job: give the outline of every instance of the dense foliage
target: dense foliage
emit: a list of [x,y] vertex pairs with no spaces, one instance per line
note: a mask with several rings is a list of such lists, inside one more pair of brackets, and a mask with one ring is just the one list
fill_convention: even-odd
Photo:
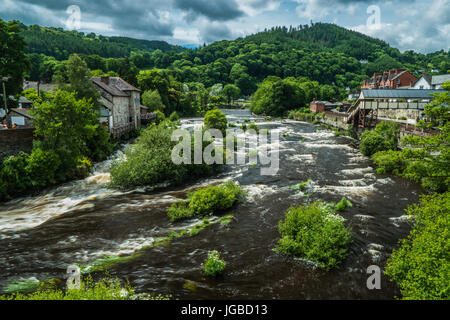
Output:
[[[111,167],[111,182],[112,186],[123,188],[129,188],[137,186],[155,186],[162,183],[180,184],[192,179],[209,175],[217,171],[221,166],[217,164],[210,165],[204,164],[175,164],[172,160],[172,151],[177,142],[171,140],[172,134],[177,127],[169,121],[162,121],[159,125],[153,124],[146,128],[137,139],[134,145],[126,151],[126,158],[122,160],[114,162]],[[192,156],[194,153],[194,145],[192,140]]]
[[58,60],[64,60],[68,58],[70,54],[75,53],[89,55],[96,55],[108,58],[125,58],[132,54],[148,53],[144,58],[152,59],[151,53],[157,50],[161,52],[173,50],[178,51],[183,51],[181,47],[174,46],[162,41],[156,41],[140,40],[123,37],[108,37],[92,33],[86,34],[75,31],[65,31],[61,28],[41,27],[37,25],[27,26],[22,24],[23,31],[21,33],[27,44],[26,49],[26,53],[36,53],[54,57]]
[[92,104],[85,99],[77,100],[74,92],[59,90],[48,99],[36,105],[30,112],[33,116],[33,121],[35,125],[35,133],[40,139],[34,141],[33,149],[30,155],[23,153],[5,159],[0,166],[0,200],[6,200],[16,196],[24,195],[28,192],[40,190],[44,187],[76,178],[84,178],[90,173],[92,165],[91,160],[103,160],[109,155],[113,148],[109,140],[109,135],[104,127],[99,126],[97,119],[97,114]]
[[228,126],[228,123],[225,114],[218,109],[214,109],[207,112],[206,113],[204,117],[204,128],[207,129],[216,129],[221,131],[224,136],[226,130]]
[[221,185],[217,186],[206,187],[189,194],[188,196],[188,200],[184,201],[179,201],[170,206],[168,210],[168,215],[172,221],[180,220],[193,217],[198,217],[222,212],[231,208],[236,203],[242,201],[245,196],[240,186],[232,181],[230,181]]
[[380,151],[392,150],[396,150],[398,145],[399,135],[398,124],[391,122],[382,122],[378,124],[374,130],[365,130],[361,136],[360,151],[363,155],[370,156]]
[[324,269],[328,270],[338,265],[344,259],[347,254],[348,246],[351,240],[351,232],[345,227],[343,218],[333,212],[331,208],[322,202],[318,201],[308,205],[289,208],[286,213],[285,219],[279,222],[279,230],[281,237],[277,245],[277,251],[289,255],[309,260],[314,262]]
[[[5,83],[5,85],[7,96],[14,96],[20,93],[24,74],[30,66],[30,63],[24,53],[24,48],[26,44],[23,39],[19,34],[20,29],[18,23],[14,22],[5,22],[0,19],[0,82],[2,77],[11,77]],[[1,90],[0,103],[0,108],[3,108],[4,103],[3,98],[3,90]],[[13,102],[10,100],[7,105]]]
[[385,273],[398,284],[404,299],[423,299],[428,300],[441,299],[446,300],[450,299],[450,192],[442,194],[437,194],[430,196],[422,196],[420,203],[409,207],[406,212],[414,219],[414,227],[408,238],[402,240],[400,248],[394,251],[387,264]]
[[220,258],[220,255],[218,251],[214,250],[209,252],[208,253],[208,257],[204,264],[204,273],[208,276],[212,276],[214,277],[223,274],[224,271],[226,267],[226,262]]

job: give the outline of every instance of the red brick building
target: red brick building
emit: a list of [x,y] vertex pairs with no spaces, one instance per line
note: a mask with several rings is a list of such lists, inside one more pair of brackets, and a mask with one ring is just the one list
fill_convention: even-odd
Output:
[[363,85],[360,87],[363,89],[391,89],[410,88],[414,87],[415,82],[418,80],[415,76],[408,71],[403,69],[392,69],[382,74],[378,73],[374,73],[372,78],[364,80]]
[[315,99],[311,102],[310,106],[310,110],[313,112],[324,112],[325,110],[325,103],[327,102],[321,101],[316,101]]

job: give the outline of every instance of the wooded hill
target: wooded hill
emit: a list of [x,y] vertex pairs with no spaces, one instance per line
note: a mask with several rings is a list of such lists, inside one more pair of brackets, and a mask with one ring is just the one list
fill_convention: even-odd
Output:
[[184,50],[182,47],[171,45],[164,41],[157,41],[141,40],[124,37],[108,37],[92,33],[86,34],[82,32],[72,31],[66,31],[61,28],[43,27],[36,25],[28,26],[21,24],[23,31],[21,34],[24,38],[27,44],[26,53],[36,53],[54,57],[58,60],[64,60],[68,58],[70,54],[74,53],[90,55],[95,54],[107,58],[121,58],[128,57],[132,51],[137,51],[142,50],[151,52],[158,49],[164,52],[169,50],[180,51]]
[[29,78],[34,79],[40,78],[51,79],[54,72],[61,68],[59,61],[64,60],[72,53],[80,53],[92,70],[100,70],[106,73],[114,72],[122,76],[122,69],[129,66],[138,70],[157,68],[166,70],[177,80],[184,83],[201,81],[208,88],[218,83],[227,84],[236,84],[244,95],[249,95],[255,92],[257,85],[269,76],[288,77],[304,77],[320,83],[336,86],[342,90],[348,87],[357,89],[364,79],[376,72],[382,72],[393,68],[404,67],[419,76],[422,71],[429,72],[436,69],[440,73],[447,73],[450,68],[450,51],[443,50],[426,55],[410,51],[402,53],[385,42],[332,24],[322,23],[293,27],[277,27],[231,41],[219,41],[195,50],[173,46],[161,41],[150,41],[116,37],[106,37],[53,28],[44,28],[37,26],[25,27],[23,34],[28,45],[27,52],[34,54],[30,56],[33,68]]

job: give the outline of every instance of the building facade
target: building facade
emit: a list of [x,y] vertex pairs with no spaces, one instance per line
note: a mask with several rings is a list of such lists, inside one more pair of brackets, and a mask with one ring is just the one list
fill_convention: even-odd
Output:
[[140,90],[131,85],[119,77],[94,77],[92,80],[93,84],[97,90],[99,90],[101,96],[100,101],[102,106],[100,108],[100,117],[99,121],[105,126],[107,126],[109,131],[113,137],[118,137],[125,133],[137,128],[141,125],[141,117]]
[[414,89],[443,89],[443,85],[446,81],[450,81],[450,74],[444,75],[434,75],[436,76],[427,75],[423,73],[422,77],[416,82],[413,88]]
[[376,73],[369,79],[364,80],[363,85],[360,87],[363,89],[397,89],[412,88],[418,79],[412,74],[408,71],[403,69],[392,69],[382,74],[380,73]]

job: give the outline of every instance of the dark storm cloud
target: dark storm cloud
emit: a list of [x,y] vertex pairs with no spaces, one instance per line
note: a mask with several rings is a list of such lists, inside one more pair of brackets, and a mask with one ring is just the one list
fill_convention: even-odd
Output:
[[238,8],[238,4],[233,0],[175,0],[174,4],[176,8],[180,9],[188,13],[188,19],[193,20],[199,16],[204,16],[213,21],[222,21],[231,20],[242,16],[245,14]]
[[[31,0],[13,0],[15,7],[24,9],[15,13],[15,19],[18,19],[28,24],[44,24],[48,21],[48,17],[44,17],[40,9],[43,8],[53,13],[54,20],[59,20],[64,19],[67,15],[65,11],[71,5],[76,5],[80,7],[82,15],[82,22],[88,21],[92,23],[108,21],[112,29],[118,32],[124,31],[130,35],[130,32],[136,32],[140,34],[146,34],[150,36],[171,36],[174,28],[173,24],[169,21],[165,21],[161,16],[160,10],[169,10],[168,1],[156,0],[135,0],[131,1],[109,0],[41,0],[37,3]],[[8,18],[12,15],[7,9],[0,8],[0,17]],[[0,5],[4,0],[0,0]]]

